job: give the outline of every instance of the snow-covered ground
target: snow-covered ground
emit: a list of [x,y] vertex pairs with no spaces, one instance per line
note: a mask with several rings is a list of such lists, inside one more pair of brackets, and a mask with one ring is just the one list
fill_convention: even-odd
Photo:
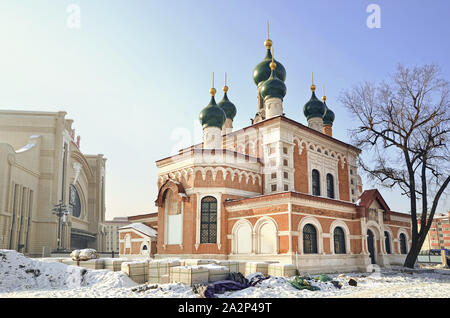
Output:
[[[17,252],[8,250],[0,250],[0,298],[17,297],[72,297],[76,298],[147,297],[195,298],[199,296],[193,292],[192,288],[181,283],[163,284],[159,285],[155,288],[140,292],[132,290],[138,285],[129,279],[127,275],[121,272],[114,272],[107,270],[90,270],[51,261],[45,261],[28,258]],[[319,287],[320,291],[297,290],[288,283],[288,279],[280,277],[270,277],[254,287],[218,295],[218,297],[243,298],[338,297],[431,297],[448,298],[450,294],[450,270],[417,270],[411,271],[398,268],[374,273],[360,273],[328,274],[332,279],[342,283],[342,288],[338,289],[329,282],[314,282],[311,284]],[[351,286],[347,283],[351,277],[357,281],[357,287]]]

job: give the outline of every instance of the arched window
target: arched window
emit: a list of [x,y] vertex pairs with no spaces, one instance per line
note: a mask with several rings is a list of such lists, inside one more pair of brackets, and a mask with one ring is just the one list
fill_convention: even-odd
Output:
[[234,247],[235,245],[235,253],[238,254],[250,254],[252,251],[252,229],[251,224],[241,221],[241,223],[237,225],[235,233],[236,234],[232,237],[235,241],[233,245]]
[[312,194],[318,196],[320,196],[320,174],[318,170],[314,169],[312,171]]
[[166,230],[165,237],[165,244],[182,244],[182,234],[183,222],[181,210],[181,202],[176,201],[172,190],[168,189],[165,195],[164,203],[165,211],[166,216],[165,217],[166,222],[165,229]]
[[306,224],[303,229],[303,250],[305,254],[310,254],[317,253],[317,232],[314,226],[310,224]]
[[131,255],[131,236],[130,234],[126,234],[124,242],[124,254],[127,254],[127,249],[129,249],[128,253],[129,252]]
[[144,244],[142,247],[141,254],[144,255],[149,255],[149,252],[147,244]]
[[216,243],[217,231],[217,201],[213,196],[209,196],[201,199],[201,214],[200,243]]
[[400,253],[403,254],[407,254],[406,237],[404,233],[401,233],[400,236]]
[[334,199],[335,196],[334,191],[334,180],[333,175],[332,175],[328,173],[326,177],[327,187],[327,196],[330,198]]
[[384,232],[385,238],[385,242],[386,250],[387,254],[391,254],[390,239],[389,233],[386,231]]
[[165,203],[168,215],[177,215],[181,213],[181,204],[178,202],[174,200],[173,190],[168,189],[165,198]]
[[334,245],[335,253],[338,254],[345,254],[346,252],[345,239],[345,235],[343,229],[340,227],[336,227],[334,230]]
[[77,190],[74,185],[70,184],[69,195],[69,211],[72,216],[76,217],[80,217],[81,213],[81,203],[79,195]]
[[258,239],[257,253],[264,254],[277,254],[277,241],[278,239],[276,225],[272,222],[264,222],[259,226],[257,228],[257,241]]

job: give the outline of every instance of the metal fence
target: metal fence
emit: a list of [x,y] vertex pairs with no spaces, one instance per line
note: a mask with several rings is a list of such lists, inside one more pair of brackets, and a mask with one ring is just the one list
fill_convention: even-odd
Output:
[[423,263],[438,264],[442,263],[442,256],[430,255],[418,255],[417,260],[418,263]]

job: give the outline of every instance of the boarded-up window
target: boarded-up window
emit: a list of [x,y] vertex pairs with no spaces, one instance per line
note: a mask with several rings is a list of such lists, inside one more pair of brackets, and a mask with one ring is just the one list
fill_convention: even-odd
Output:
[[252,250],[252,230],[250,225],[245,223],[244,224],[240,224],[237,230],[236,231],[235,240],[236,238],[236,253],[239,254],[250,254]]
[[259,253],[264,254],[276,254],[277,241],[277,237],[275,225],[271,222],[266,222],[260,227],[259,232]]
[[166,194],[165,201],[165,211],[167,215],[167,244],[182,244],[182,231],[183,221],[181,211],[181,202],[174,201],[174,196],[173,192],[169,189]]

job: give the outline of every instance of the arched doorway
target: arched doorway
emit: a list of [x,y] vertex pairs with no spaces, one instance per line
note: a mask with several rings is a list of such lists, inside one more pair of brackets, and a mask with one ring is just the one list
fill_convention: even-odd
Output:
[[372,231],[368,229],[367,232],[367,243],[369,254],[370,254],[371,264],[376,264],[375,259],[375,254],[374,239],[374,235]]

